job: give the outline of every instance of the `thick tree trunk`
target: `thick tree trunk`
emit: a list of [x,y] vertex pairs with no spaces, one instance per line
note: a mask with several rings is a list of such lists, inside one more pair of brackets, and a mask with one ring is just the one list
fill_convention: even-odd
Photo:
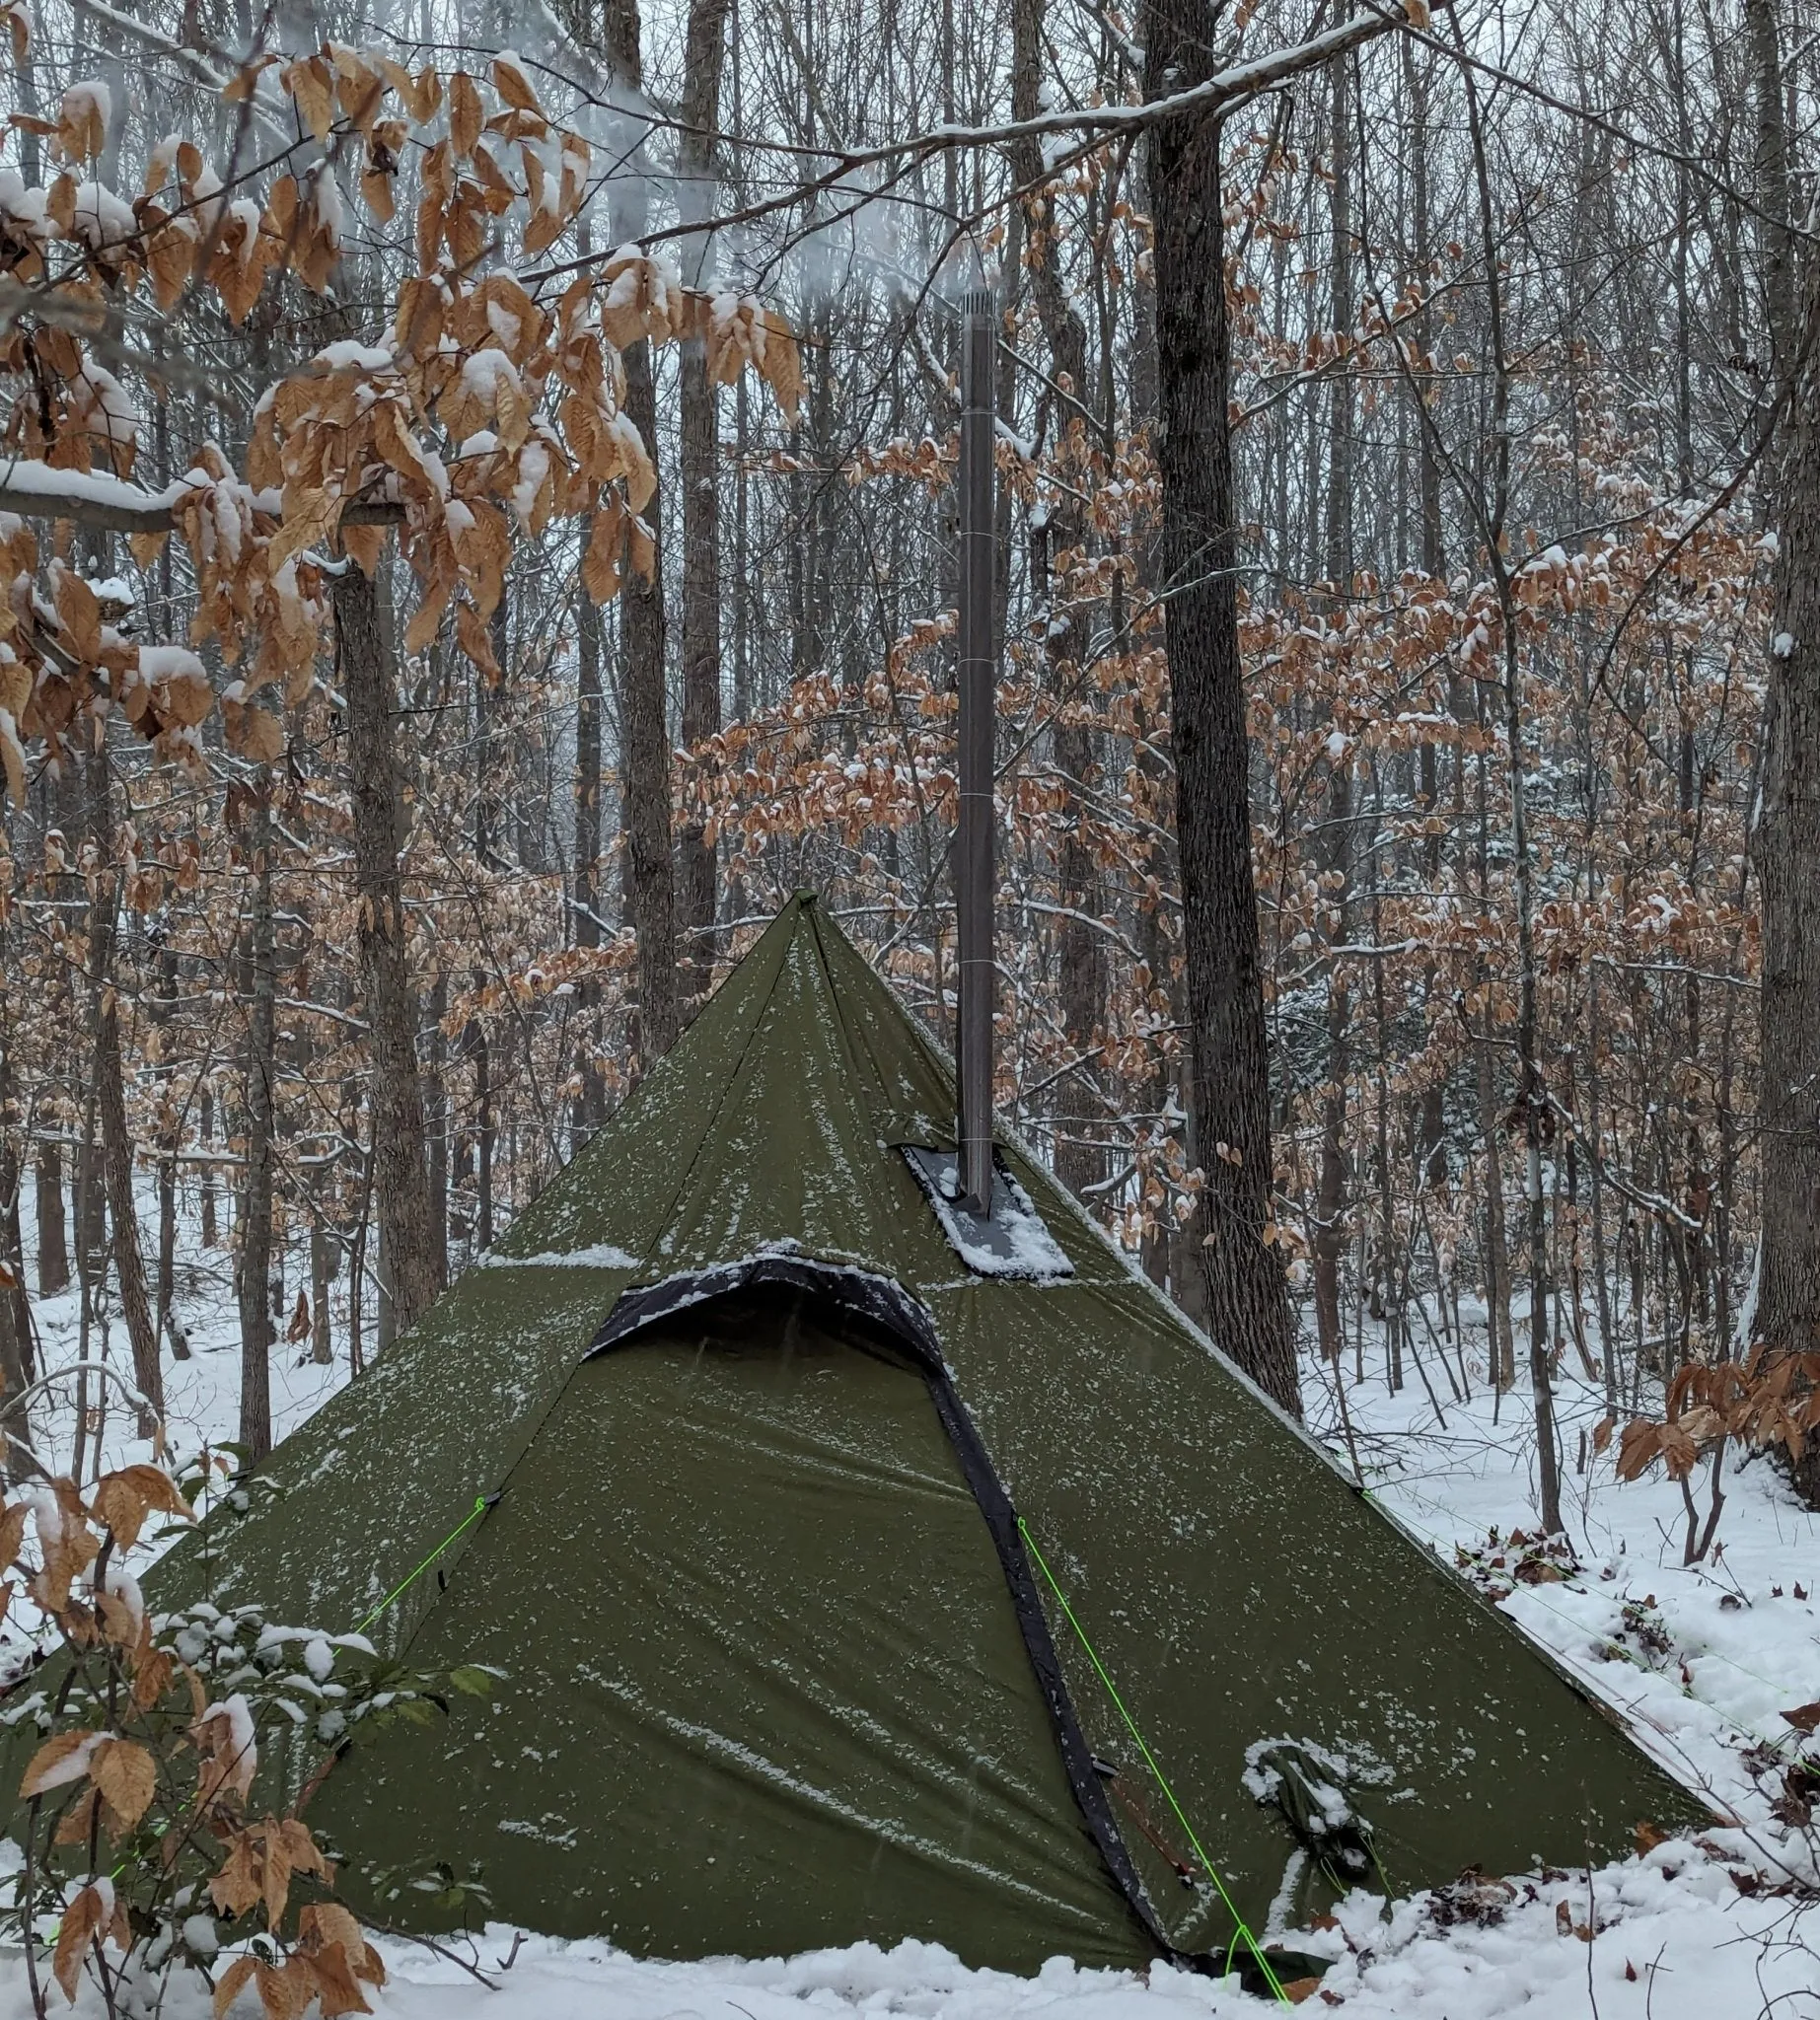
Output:
[[[673,1046],[679,1029],[670,743],[666,707],[666,618],[659,540],[649,580],[629,568],[621,597],[620,742],[625,908],[636,935],[638,1001],[634,1049],[640,1069],[646,1071]],[[638,0],[606,0],[603,18],[607,53],[619,80],[632,91],[644,86]],[[658,445],[655,383],[650,345],[641,341],[625,351],[625,411],[655,460]],[[636,171],[627,180],[628,193],[615,220],[615,235],[623,242],[641,236],[645,222],[644,181]],[[643,515],[655,533],[661,526],[660,498],[654,493]]]
[[[1808,289],[1804,355],[1793,389],[1781,470],[1781,529],[1775,568],[1762,802],[1753,847],[1762,887],[1763,940],[1760,1009],[1763,1242],[1756,1333],[1774,1346],[1799,1352],[1820,1351],[1820,880],[1814,873],[1820,861],[1820,280]],[[1805,1486],[1820,1490],[1820,1470],[1809,1465]]]
[[[37,1146],[35,1167],[37,1288],[39,1296],[56,1296],[69,1286],[71,1271],[66,1222],[61,1148],[54,1142],[44,1141]],[[47,1118],[46,1126],[56,1126]]]
[[[1426,300],[1433,252],[1430,213],[1429,109],[1431,59],[1406,36],[1401,45],[1413,118],[1410,146],[1413,252],[1416,278],[1425,297],[1414,324],[1414,341],[1420,356],[1431,354],[1434,337],[1433,313]],[[1445,573],[1442,504],[1442,472],[1433,433],[1424,420],[1424,384],[1419,379],[1414,384],[1421,569],[1434,579]],[[1437,1190],[1448,1184],[1448,1158],[1445,1137],[1445,1082],[1437,1075],[1423,1087],[1419,1127],[1419,1153],[1426,1185]],[[1420,802],[1425,815],[1438,819],[1440,792],[1439,757],[1435,744],[1424,740],[1420,751]],[[1440,890],[1443,834],[1438,830],[1426,836],[1422,863],[1431,889]],[[1432,963],[1424,969],[1423,996],[1430,1005],[1430,1024],[1436,1019],[1437,973]],[[1453,763],[1456,806],[1462,804],[1461,758],[1457,753]]]
[[[719,446],[718,391],[708,377],[705,339],[698,333],[686,340],[681,359],[681,480],[683,489],[682,737],[692,751],[721,729]],[[687,219],[710,215],[716,191],[710,135],[718,126],[729,0],[690,0],[679,148],[679,201]],[[711,987],[715,960],[716,857],[699,816],[685,821],[678,839],[678,890],[689,981],[682,1013],[692,1018]],[[701,285],[706,248],[705,240],[688,243],[687,278]]]
[[[1236,591],[1237,522],[1228,414],[1230,364],[1217,124],[1190,115],[1151,128],[1147,179],[1154,218],[1163,562],[1167,581],[1166,647],[1170,672],[1197,1156],[1204,1175],[1200,1233],[1212,1338],[1288,1411],[1299,1415],[1294,1340],[1278,1250],[1273,1241],[1269,1076],[1250,828],[1246,692],[1238,646]],[[1183,90],[1209,74],[1208,17],[1193,0],[1148,0],[1142,15],[1148,96]]]
[[344,690],[358,910],[358,947],[371,1049],[369,1092],[374,1163],[373,1191],[389,1276],[392,1329],[406,1332],[435,1295],[435,1271],[424,1146],[423,1105],[415,1049],[416,1008],[407,971],[407,937],[398,857],[400,844],[399,787],[392,740],[397,694],[397,664],[383,628],[376,584],[351,562],[332,582],[340,680]]
[[[1765,222],[1764,308],[1771,341],[1773,392],[1787,398],[1765,485],[1768,516],[1777,529],[1760,812],[1751,846],[1762,886],[1762,961],[1759,1004],[1762,1086],[1759,1109],[1763,1211],[1755,1337],[1788,1353],[1820,1351],[1820,893],[1813,871],[1820,858],[1820,273],[1810,273],[1797,340],[1784,81],[1775,0],[1746,0],[1745,14],[1757,116],[1757,201]],[[1820,1450],[1811,1446],[1791,1471],[1808,1504],[1820,1507]]]
[[[641,1070],[649,1070],[673,1046],[678,1030],[674,883],[671,843],[671,751],[666,719],[665,625],[661,563],[655,560],[650,581],[633,573],[621,594],[622,660],[619,702],[622,753],[625,906],[635,932],[637,948],[638,1007],[635,1050]],[[647,442],[656,442],[656,403],[649,344],[641,342],[626,353],[627,412]],[[656,519],[656,499],[647,508],[647,518]]]
[[275,1033],[275,949],[271,884],[272,831],[269,771],[262,769],[255,784],[251,823],[250,996],[245,1102],[246,1155],[239,1289],[242,1364],[239,1434],[247,1465],[258,1464],[269,1453],[272,1441],[269,1365],[274,1334],[268,1286],[272,1257]]

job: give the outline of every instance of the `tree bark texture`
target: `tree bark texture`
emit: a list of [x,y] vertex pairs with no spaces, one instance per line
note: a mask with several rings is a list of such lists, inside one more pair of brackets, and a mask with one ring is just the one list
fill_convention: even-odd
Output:
[[39,1296],[55,1296],[69,1286],[71,1271],[65,1212],[61,1148],[53,1142],[40,1142],[35,1160],[35,1182],[36,1240],[36,1258],[37,1289]]
[[90,929],[95,945],[93,973],[98,990],[95,1094],[102,1136],[101,1169],[89,1182],[89,1198],[99,1208],[97,1176],[105,1187],[117,1292],[131,1349],[135,1384],[142,1399],[138,1413],[139,1435],[149,1438],[165,1412],[156,1328],[139,1244],[133,1186],[133,1143],[126,1115],[117,1001],[112,984],[116,895],[111,883],[113,847],[111,781],[105,750],[90,755],[90,820],[104,876],[90,905]]
[[[1058,621],[1053,604],[1060,574],[1085,543],[1084,485],[1064,489],[1032,556],[1032,573],[1048,585],[1039,602],[1046,621],[1046,654],[1054,708],[1053,753],[1067,798],[1060,817],[1056,883],[1064,909],[1058,931],[1059,1002],[1064,1035],[1078,1063],[1057,1085],[1055,1164],[1057,1177],[1077,1193],[1106,1177],[1105,1157],[1084,1135],[1101,1110],[1090,1054],[1106,1017],[1107,973],[1103,942],[1091,922],[1102,910],[1103,894],[1097,858],[1082,833],[1086,791],[1094,763],[1091,734],[1077,719],[1076,693],[1091,640],[1077,612]],[[1087,387],[1087,332],[1082,319],[1066,298],[1056,260],[1038,244],[1029,270],[1051,360],[1051,378],[1069,397],[1051,396],[1055,434],[1065,441]],[[1013,11],[1012,119],[1027,120],[1040,110],[1045,0],[1015,0]],[[1015,180],[1025,187],[1041,180],[1042,146],[1034,134],[1021,137],[1012,149]],[[1049,213],[1034,206],[1028,229],[1034,240]]]
[[[682,731],[684,746],[692,750],[721,729],[719,446],[718,389],[709,380],[705,339],[697,333],[687,338],[682,350],[680,474],[683,491]],[[707,216],[713,208],[715,186],[711,135],[718,129],[729,0],[690,0],[678,155],[679,200],[687,219]],[[678,836],[677,883],[688,980],[683,1015],[691,1018],[711,988],[716,950],[714,929],[717,913],[716,856],[698,814],[691,814]],[[695,286],[702,282],[706,241],[688,242],[685,276]]]
[[[602,692],[603,627],[599,609],[585,593],[580,596],[578,613],[578,682],[574,799],[574,935],[578,947],[594,950],[602,946],[602,894],[600,868],[602,841]],[[605,1122],[607,1109],[605,1080],[599,1064],[601,992],[598,978],[588,975],[581,983],[578,1047],[580,1059],[576,1121],[577,1137],[584,1140]],[[584,544],[592,537],[593,519],[586,522],[581,537]]]
[[[666,707],[666,620],[660,540],[656,542],[650,578],[628,567],[620,599],[621,656],[619,697],[625,911],[633,927],[637,950],[638,1000],[634,1048],[640,1071],[648,1071],[673,1046],[679,1029],[676,961],[676,900],[672,840],[671,750]],[[620,83],[634,92],[644,87],[638,0],[606,0],[602,21],[607,54]],[[623,353],[626,381],[625,411],[654,457],[658,441],[655,382],[650,344],[640,341]],[[635,159],[623,200],[617,206],[613,231],[621,243],[638,238],[645,228],[645,186]],[[661,526],[660,496],[654,492],[643,515],[654,532]]]
[[[0,1287],[0,1392],[15,1399],[33,1378],[32,1315],[26,1284],[20,1206],[23,1171],[18,1132],[20,1118],[16,1103],[9,1042],[14,1028],[4,986],[0,983],[0,1256],[11,1273],[12,1283]],[[15,1473],[15,1447],[0,1440],[0,1479],[12,1479]],[[29,1447],[31,1426],[23,1414],[8,1421],[5,1428]],[[19,1454],[23,1466],[28,1456]]]
[[1820,1351],[1820,281],[1809,287],[1802,361],[1793,386],[1782,471],[1782,528],[1775,568],[1762,804],[1753,846],[1762,888],[1763,938],[1761,994],[1763,1242],[1757,1324],[1759,1337],[1789,1351]]
[[[1163,562],[1169,594],[1165,628],[1178,783],[1177,809],[1198,1160],[1204,1175],[1199,1229],[1211,1337],[1288,1412],[1300,1416],[1292,1326],[1278,1250],[1268,1241],[1273,1178],[1267,1048],[1250,829],[1246,696],[1237,630],[1235,499],[1228,413],[1230,363],[1217,124],[1191,115],[1157,123],[1149,133],[1148,183],[1154,218]],[[1149,0],[1142,13],[1148,97],[1191,86],[1208,74],[1208,13],[1191,0]]]
[[274,1128],[275,940],[272,906],[270,774],[261,768],[250,818],[251,915],[249,925],[250,982],[245,1107],[246,1160],[239,1280],[242,1371],[239,1436],[248,1465],[259,1463],[271,1449],[270,1357],[274,1336],[268,1286],[272,1258]]
[[369,1096],[374,1161],[373,1190],[391,1281],[391,1315],[395,1333],[407,1331],[435,1295],[435,1270],[424,1146],[424,1111],[415,1048],[416,1007],[407,970],[407,938],[398,858],[401,839],[393,723],[397,697],[397,665],[383,626],[376,585],[352,562],[332,582],[340,681],[344,692],[358,910],[357,931],[371,1051]]
[[[1337,1362],[1343,1345],[1340,1312],[1340,1264],[1347,1244],[1347,1192],[1351,1172],[1346,1143],[1347,1094],[1350,1062],[1350,985],[1339,959],[1329,958],[1327,1017],[1328,1054],[1313,1251],[1314,1302],[1321,1352]],[[1351,571],[1352,458],[1353,419],[1350,375],[1342,369],[1330,379],[1323,570],[1335,593],[1327,602],[1328,622],[1345,627]],[[1351,265],[1350,58],[1343,55],[1330,63],[1330,319],[1335,329],[1348,329],[1355,319]],[[1352,758],[1345,750],[1331,760],[1321,863],[1333,883],[1330,943],[1348,942],[1352,866]]]

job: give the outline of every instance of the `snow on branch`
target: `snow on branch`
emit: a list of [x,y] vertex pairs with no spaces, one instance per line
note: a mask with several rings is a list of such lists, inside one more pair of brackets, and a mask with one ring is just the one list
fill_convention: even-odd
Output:
[[[104,472],[56,469],[36,460],[13,458],[0,463],[0,510],[28,518],[62,520],[86,530],[133,534],[162,534],[175,527],[177,505],[203,480],[196,472],[155,491]],[[400,504],[383,501],[350,504],[340,515],[341,523],[359,525],[399,524],[404,515]],[[280,493],[269,490],[249,492],[253,508],[278,518],[283,510]]]

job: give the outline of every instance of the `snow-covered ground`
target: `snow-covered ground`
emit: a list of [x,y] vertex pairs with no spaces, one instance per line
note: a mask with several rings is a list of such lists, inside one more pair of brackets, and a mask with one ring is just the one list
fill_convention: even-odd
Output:
[[[1660,1760],[1735,1822],[1693,1840],[1671,1840],[1599,1872],[1526,1876],[1395,1904],[1356,1894],[1333,1925],[1292,1939],[1336,1958],[1313,2004],[1365,2020],[1496,2020],[1512,2014],[1610,2020],[1820,2020],[1820,1920],[1808,1848],[1772,1808],[1796,1735],[1781,1714],[1820,1698],[1820,1518],[1803,1511],[1764,1461],[1729,1473],[1712,1559],[1685,1570],[1681,1490],[1658,1478],[1622,1485],[1591,1444],[1604,1397],[1564,1368],[1559,1403],[1568,1469],[1563,1491],[1573,1554],[1544,1563],[1509,1535],[1535,1529],[1532,1421],[1521,1390],[1494,1406],[1469,1348],[1463,1403],[1427,1354],[1434,1404],[1412,1368],[1402,1394],[1388,1393],[1381,1347],[1367,1335],[1367,1381],[1347,1384],[1348,1446],[1328,1371],[1311,1364],[1305,1385],[1309,1423],[1403,1523],[1451,1560],[1461,1549],[1520,1624],[1625,1713]],[[1030,1981],[966,1969],[941,1948],[909,1942],[885,1954],[868,1945],[786,1960],[663,1964],[492,1928],[462,1961],[388,1943],[392,1980],[374,2004],[390,2020],[779,2020],[796,2013],[907,2014],[922,2020],[1239,2020],[1271,2009],[1237,1989],[1158,1966],[1145,1977],[1080,1970],[1058,1959]],[[178,1299],[194,1353],[166,1367],[171,1437],[180,1450],[235,1433],[239,1345],[227,1252],[201,1249],[184,1226]],[[282,1344],[273,1354],[273,1415],[280,1436],[345,1380],[345,1358],[326,1369]],[[77,1357],[77,1309],[71,1294],[36,1306],[45,1364],[66,1366]],[[140,1459],[129,1412],[110,1403],[104,1431],[109,1460]],[[0,2020],[30,2011],[18,1959],[0,1955]],[[73,1419],[68,1405],[38,1415],[44,1456],[67,1457]],[[165,2005],[171,2020],[203,2020],[205,1988],[182,1984]],[[113,1362],[129,1359],[116,1318],[106,1344]],[[345,1310],[335,1311],[336,1355],[345,1355]],[[1705,1519],[1705,1471],[1694,1482]]]

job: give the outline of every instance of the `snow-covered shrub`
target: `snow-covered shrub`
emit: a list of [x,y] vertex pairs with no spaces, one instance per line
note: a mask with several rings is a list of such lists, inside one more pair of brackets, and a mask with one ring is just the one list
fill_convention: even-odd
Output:
[[107,1474],[85,1493],[67,1477],[29,1483],[0,1510],[0,1572],[14,1571],[44,1621],[36,1666],[15,1685],[0,1718],[17,1786],[16,1832],[24,1854],[5,1920],[18,1929],[37,2015],[47,2015],[51,1981],[72,2003],[85,1975],[96,1984],[110,2016],[155,2011],[172,1972],[192,1968],[213,1985],[218,2015],[250,1984],[272,2020],[318,2005],[324,2017],[370,2010],[361,1987],[383,1982],[384,1968],[352,1912],[334,1896],[335,1871],[302,1813],[357,1728],[435,1716],[448,1688],[484,1695],[490,1679],[476,1668],[433,1676],[380,1661],[364,1637],[273,1623],[255,1605],[223,1610],[203,1600],[169,1614],[152,1613],[129,1564],[156,1520],[187,1525],[211,1488],[231,1521],[259,1488],[232,1479],[224,1456],[206,1452],[182,1479],[147,1463]]

